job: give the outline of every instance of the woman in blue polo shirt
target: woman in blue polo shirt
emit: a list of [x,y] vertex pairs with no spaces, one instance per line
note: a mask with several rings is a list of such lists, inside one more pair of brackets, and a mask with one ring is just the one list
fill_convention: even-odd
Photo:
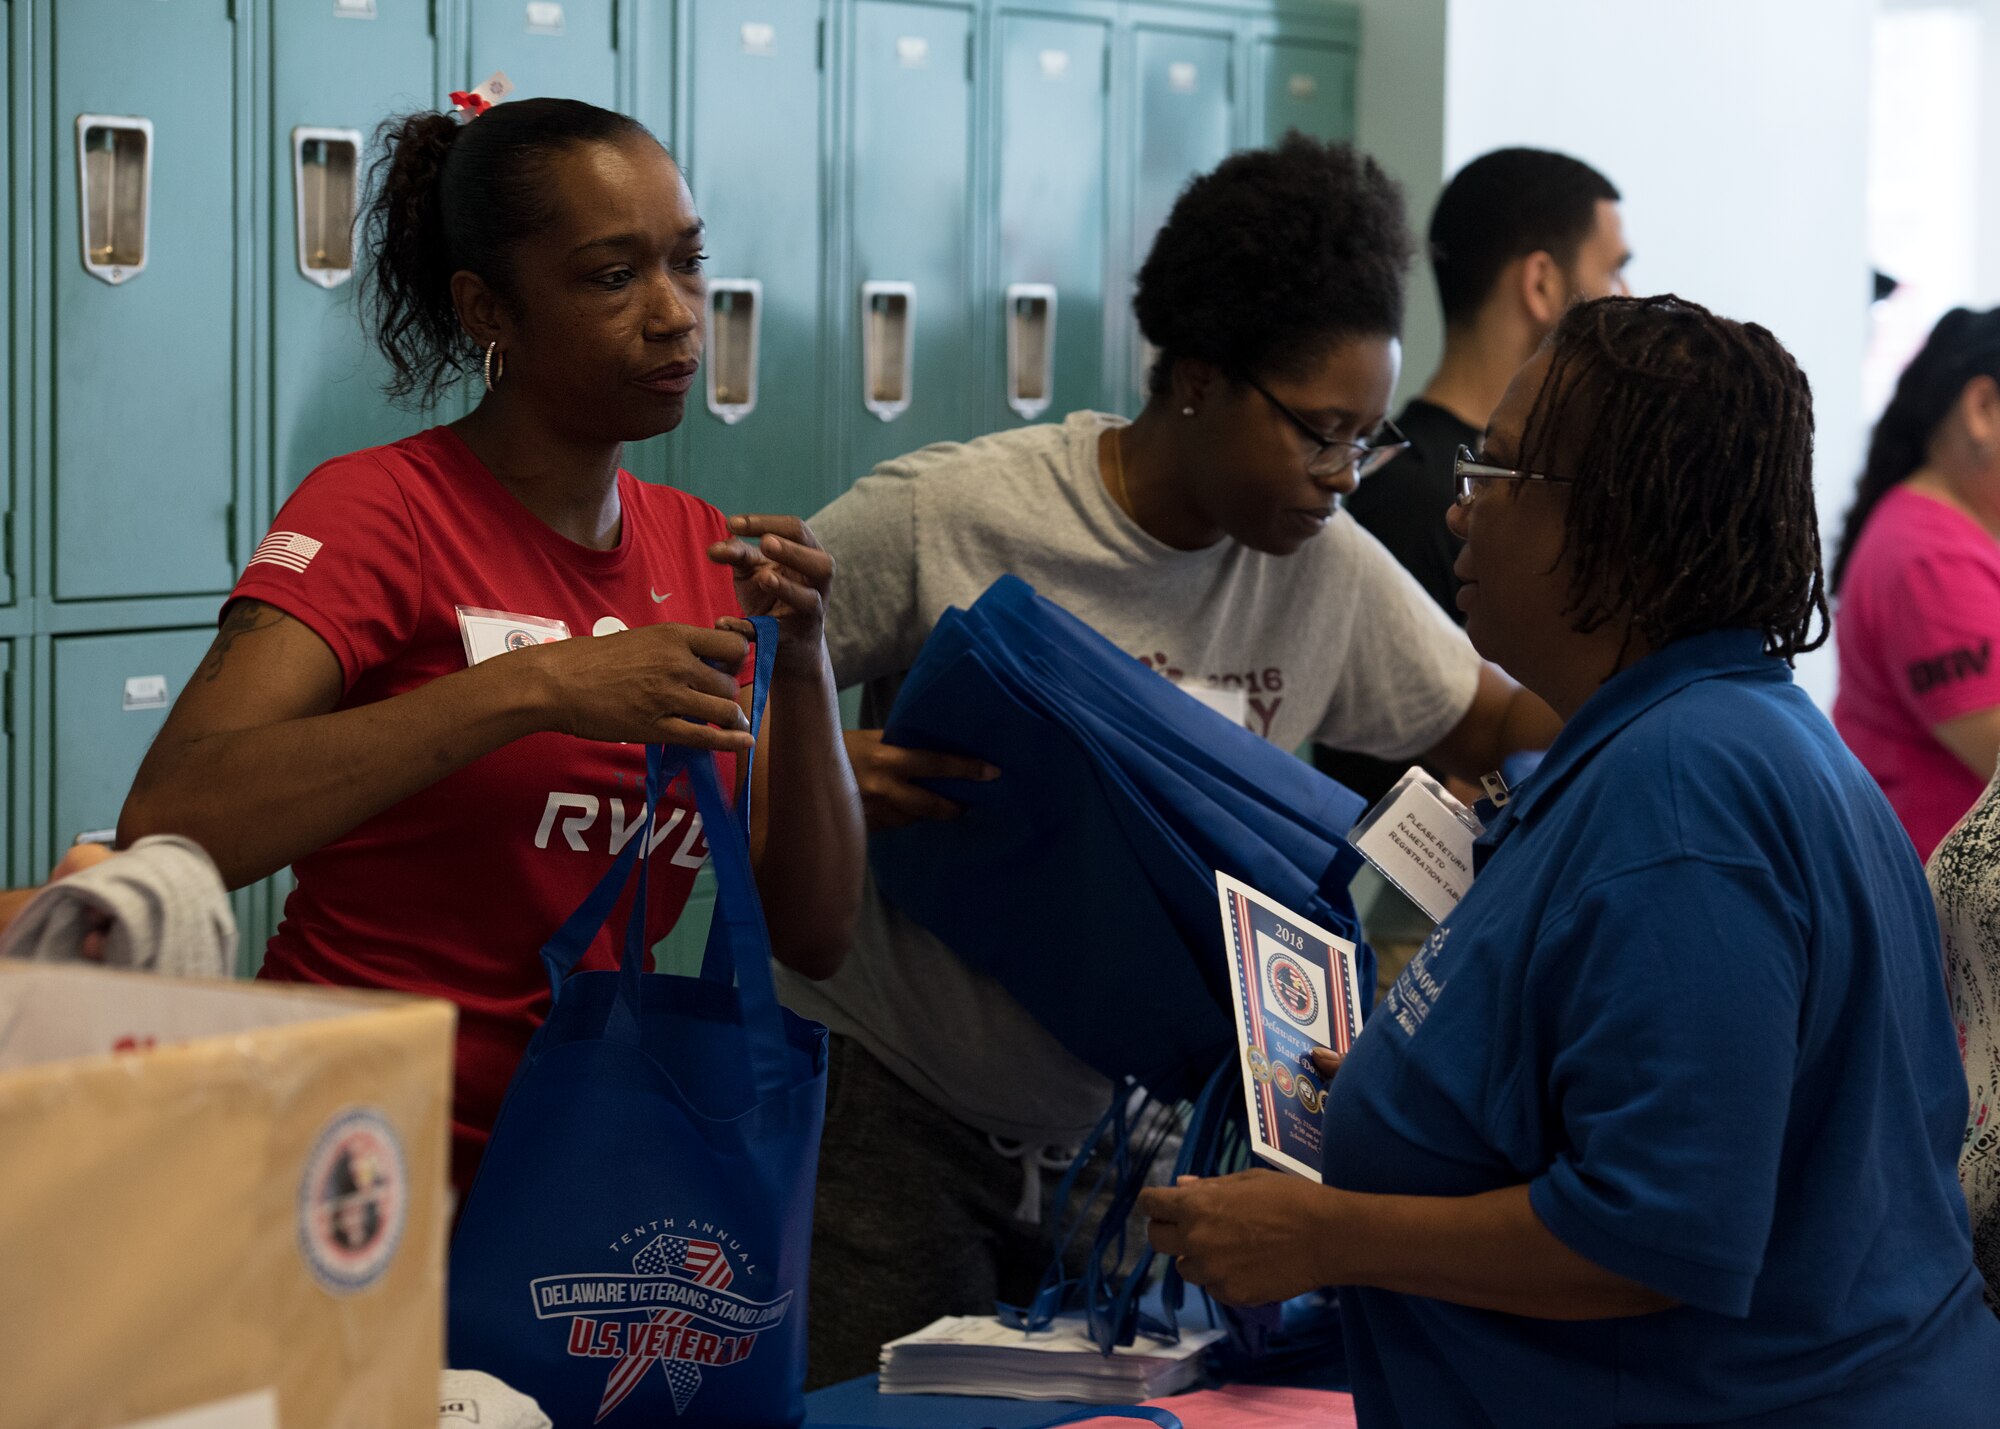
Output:
[[1479,842],[1475,886],[1414,959],[1342,1066],[1327,1105],[1328,1186],[1261,1171],[1146,1193],[1154,1243],[1225,1301],[1250,1304],[1339,1283],[1362,1426],[1967,1425],[2000,1421],[1990,1396],[2000,1328],[1982,1303],[1955,1166],[1966,1106],[1924,872],[1879,791],[1789,676],[1790,659],[1824,641],[1826,615],[1810,474],[1811,394],[1797,366],[1770,334],[1673,298],[1610,299],[1575,308],[1495,412],[1482,461],[1460,463],[1461,604],[1474,645],[1566,716],[1565,732]]

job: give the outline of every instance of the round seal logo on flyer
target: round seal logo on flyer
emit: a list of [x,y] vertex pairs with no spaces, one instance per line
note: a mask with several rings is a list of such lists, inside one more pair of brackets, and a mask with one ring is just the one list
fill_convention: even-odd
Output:
[[1288,955],[1280,954],[1271,958],[1267,968],[1267,978],[1275,1003],[1287,1017],[1302,1026],[1312,1026],[1318,1015],[1318,996],[1311,979],[1295,959]]
[[513,651],[532,647],[540,643],[536,636],[524,630],[517,629],[508,632],[503,640],[507,650]]
[[368,1289],[382,1277],[394,1257],[407,1221],[409,1201],[407,1170],[399,1140],[384,1115],[370,1108],[358,1107],[340,1111],[323,1130],[307,1160],[298,1195],[298,1233],[302,1255],[320,1285],[333,1294],[349,1294]]

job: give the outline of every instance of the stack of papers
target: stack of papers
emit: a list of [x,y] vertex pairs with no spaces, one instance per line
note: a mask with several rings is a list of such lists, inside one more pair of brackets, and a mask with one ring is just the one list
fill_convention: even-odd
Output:
[[883,1346],[879,1391],[892,1394],[946,1394],[1100,1404],[1130,1404],[1178,1392],[1193,1382],[1201,1371],[1200,1351],[1222,1338],[1220,1329],[1184,1330],[1178,1344],[1161,1345],[1143,1339],[1106,1357],[1091,1340],[1082,1317],[1061,1317],[1046,1331],[1026,1332],[986,1317],[946,1317],[920,1331]]

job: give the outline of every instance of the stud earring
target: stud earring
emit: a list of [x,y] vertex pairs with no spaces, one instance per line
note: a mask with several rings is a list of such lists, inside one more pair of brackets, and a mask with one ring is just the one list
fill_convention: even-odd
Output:
[[1188,418],[1193,418],[1196,414],[1195,406],[1189,405],[1183,407],[1181,411],[1181,416]]
[[482,373],[486,389],[491,393],[504,375],[504,353],[499,352],[497,340],[487,344],[482,363]]

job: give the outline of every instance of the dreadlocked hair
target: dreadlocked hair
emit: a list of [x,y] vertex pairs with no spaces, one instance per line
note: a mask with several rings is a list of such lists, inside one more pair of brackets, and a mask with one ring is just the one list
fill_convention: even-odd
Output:
[[1971,380],[1983,375],[2000,381],[2000,308],[1981,313],[1959,308],[1941,318],[1919,352],[1902,373],[1893,396],[1874,429],[1863,473],[1846,516],[1832,571],[1832,589],[1838,594],[1860,535],[1873,511],[1887,493],[1926,464],[1931,438]]
[[1766,652],[1790,661],[1826,642],[1829,622],[1811,470],[1814,425],[1810,384],[1791,356],[1767,329],[1722,318],[1674,295],[1647,298],[1606,298],[1572,307],[1550,338],[1552,362],[1524,431],[1521,463],[1574,478],[1567,510],[1564,552],[1574,558],[1568,609],[1582,634],[1628,618],[1630,633],[1658,649],[1676,640],[1723,628],[1761,628]]

